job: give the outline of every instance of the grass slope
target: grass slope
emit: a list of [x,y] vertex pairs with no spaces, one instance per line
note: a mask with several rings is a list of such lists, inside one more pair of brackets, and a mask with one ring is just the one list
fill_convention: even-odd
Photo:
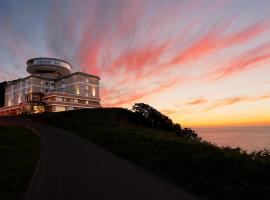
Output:
[[29,184],[29,182],[33,174],[38,158],[40,154],[40,144],[39,137],[35,135],[32,131],[26,128],[20,127],[11,126],[7,127],[0,127],[0,199],[5,200],[22,199]]
[[202,142],[178,137],[175,133],[152,129],[137,125],[132,121],[133,113],[130,111],[122,109],[113,108],[111,109],[101,109],[83,110],[55,113],[47,113],[31,116],[36,120],[43,121],[55,126],[64,128],[69,130],[96,143],[114,153],[166,178],[176,184],[184,187],[188,190],[211,199],[270,199],[270,158],[269,154],[258,153],[256,154],[247,154],[239,149],[223,148],[217,147],[206,142]]

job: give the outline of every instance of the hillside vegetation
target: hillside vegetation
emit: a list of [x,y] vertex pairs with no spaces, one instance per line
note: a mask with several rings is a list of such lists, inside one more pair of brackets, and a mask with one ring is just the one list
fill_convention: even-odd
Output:
[[182,129],[180,125],[175,124],[167,126],[161,126],[160,123],[153,123],[153,118],[135,108],[134,112],[120,108],[102,108],[98,109],[89,109],[56,113],[45,113],[38,115],[27,116],[36,120],[45,122],[55,126],[69,130],[87,139],[122,157],[135,163],[152,172],[161,176],[174,183],[183,187],[187,190],[205,197],[208,199],[270,199],[270,159],[269,152],[260,152],[248,154],[240,149],[224,148],[220,148],[209,143],[200,140],[191,129]]
[[0,200],[12,200],[23,199],[26,190],[30,183],[30,180],[34,172],[36,164],[38,160],[40,153],[40,142],[39,137],[30,130],[26,128],[22,127],[9,126],[7,127],[0,126]]

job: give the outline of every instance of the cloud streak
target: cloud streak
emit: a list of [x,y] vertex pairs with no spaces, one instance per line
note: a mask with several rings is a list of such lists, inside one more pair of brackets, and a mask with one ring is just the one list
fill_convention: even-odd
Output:
[[204,97],[199,97],[201,98],[198,98],[186,103],[186,105],[195,105],[202,104],[207,102],[207,99],[203,98]]
[[[224,91],[228,85],[237,87],[240,92],[242,88],[236,84],[243,81],[243,74],[252,73],[252,69],[258,69],[254,78],[255,82],[265,81],[270,57],[270,42],[269,38],[270,28],[269,2],[263,1],[248,3],[244,0],[232,1],[219,0],[214,2],[207,0],[196,1],[158,0],[147,0],[143,1],[133,0],[91,0],[87,1],[81,0],[76,1],[68,0],[55,0],[42,1],[38,0],[28,4],[17,2],[7,1],[0,4],[0,59],[1,79],[11,79],[24,76],[25,62],[29,57],[48,56],[61,58],[71,62],[74,71],[82,71],[101,76],[100,92],[103,106],[128,106],[137,101],[160,102],[160,107],[166,109],[168,98],[173,99],[178,102],[182,99],[190,99],[181,106],[183,113],[188,114],[193,109],[199,109],[208,106],[212,109],[244,102],[253,102],[251,97],[234,96],[228,99],[221,99],[215,102],[211,101],[220,91]],[[180,107],[174,106],[177,108],[167,109],[169,114]],[[261,99],[268,99],[268,95],[254,98]],[[197,83],[202,91],[206,91],[207,95],[198,90]],[[227,90],[226,95],[232,95]],[[192,98],[201,95],[205,97]],[[259,89],[264,87],[258,85]]]
[[243,102],[252,102],[257,101],[266,100],[270,99],[270,93],[267,93],[267,94],[256,96],[237,96],[225,98],[214,101],[211,106],[207,107],[206,110],[210,110],[215,109],[217,108],[231,105]]

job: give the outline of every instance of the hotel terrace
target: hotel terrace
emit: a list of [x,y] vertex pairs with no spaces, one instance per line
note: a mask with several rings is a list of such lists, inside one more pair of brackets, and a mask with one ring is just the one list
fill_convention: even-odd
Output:
[[100,107],[99,88],[99,77],[90,74],[79,72],[71,73],[71,65],[67,62],[63,60],[52,58],[34,58],[27,61],[27,72],[31,74],[24,78],[12,81],[9,81],[5,87],[5,103],[4,107],[0,108],[0,115],[15,115],[25,113],[56,112],[86,108],[95,108]]

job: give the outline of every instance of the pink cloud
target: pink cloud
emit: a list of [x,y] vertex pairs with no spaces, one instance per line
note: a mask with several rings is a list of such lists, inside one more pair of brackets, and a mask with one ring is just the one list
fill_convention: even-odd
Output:
[[173,78],[171,79],[163,82],[163,83],[156,87],[149,89],[143,89],[137,92],[133,92],[135,91],[125,93],[120,96],[118,96],[115,98],[107,98],[106,101],[103,102],[103,106],[108,107],[121,106],[123,105],[135,103],[135,102],[140,100],[146,97],[151,96],[155,94],[158,94],[168,89],[172,88],[184,80],[182,79],[177,78]]
[[270,59],[270,43],[266,44],[264,44],[259,46],[256,48],[249,51],[243,53],[242,55],[238,56],[223,67],[217,69],[208,73],[209,74],[205,76],[212,80],[216,80],[219,79],[238,73],[247,69],[258,67],[262,67],[255,64],[257,64]]

